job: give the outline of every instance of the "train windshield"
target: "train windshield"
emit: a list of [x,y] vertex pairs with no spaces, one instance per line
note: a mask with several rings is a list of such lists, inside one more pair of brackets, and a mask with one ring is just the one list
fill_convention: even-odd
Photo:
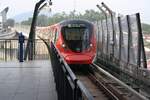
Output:
[[90,43],[91,32],[90,32],[89,28],[85,27],[63,27],[62,30],[62,32],[65,43],[69,49],[70,49],[75,52],[81,52],[89,47]]

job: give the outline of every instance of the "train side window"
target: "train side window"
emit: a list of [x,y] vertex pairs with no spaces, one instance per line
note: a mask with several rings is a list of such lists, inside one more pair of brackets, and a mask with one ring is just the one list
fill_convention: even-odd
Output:
[[58,30],[56,28],[54,32],[55,36],[54,38],[54,42],[55,44],[58,38]]

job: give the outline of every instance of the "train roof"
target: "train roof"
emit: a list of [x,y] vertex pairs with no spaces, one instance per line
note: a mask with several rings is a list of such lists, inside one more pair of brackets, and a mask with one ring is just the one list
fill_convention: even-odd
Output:
[[65,25],[72,24],[83,24],[92,25],[92,23],[88,21],[84,20],[74,19],[70,19],[72,20],[65,20],[60,22],[59,24],[63,26]]

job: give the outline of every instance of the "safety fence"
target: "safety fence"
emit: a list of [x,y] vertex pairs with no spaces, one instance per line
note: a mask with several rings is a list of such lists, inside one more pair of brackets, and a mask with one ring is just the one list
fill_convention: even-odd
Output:
[[[150,84],[150,72],[147,68],[147,64],[146,59],[143,36],[142,31],[140,18],[140,14],[138,13],[131,15],[127,15],[125,16],[121,15],[118,17],[116,17],[115,13],[110,10],[106,5],[102,4],[107,10],[104,11],[98,4],[98,8],[104,13],[105,19],[100,20],[94,23],[97,28],[97,37],[97,62],[99,62],[107,66],[104,68],[106,69],[113,73],[113,72],[117,73],[116,76],[125,81],[131,85],[134,83],[138,86],[144,87],[142,86],[146,84],[149,88]],[[107,11],[108,9],[108,12],[104,12]]]
[[[19,46],[20,44],[18,39],[0,39],[0,61],[13,61],[17,60],[15,61],[19,60],[19,51],[20,53],[19,49]],[[42,40],[38,39],[34,40],[36,41],[35,44],[35,49],[34,60],[40,60],[49,59],[49,54],[47,48],[44,44]],[[23,52],[24,52],[26,47],[27,41],[27,40],[26,38],[23,44],[23,49],[24,47]],[[44,40],[47,41],[49,40]]]
[[98,51],[97,55],[112,61],[116,63],[121,63],[134,65],[142,68],[146,68],[147,67],[146,62],[146,58],[144,49],[143,38],[141,29],[141,25],[139,15],[139,13],[130,16],[128,15],[124,17],[113,18],[113,28],[112,26],[111,19],[103,20],[99,21],[96,23],[98,27],[97,26],[98,31],[97,38],[97,47]]
[[94,100],[90,93],[88,91],[80,81],[81,80],[78,80],[72,71],[69,66],[61,56],[59,52],[56,47],[55,47],[53,43],[51,43],[51,51],[50,49],[51,59],[52,65],[55,78],[56,85],[56,89],[58,94],[58,100]]

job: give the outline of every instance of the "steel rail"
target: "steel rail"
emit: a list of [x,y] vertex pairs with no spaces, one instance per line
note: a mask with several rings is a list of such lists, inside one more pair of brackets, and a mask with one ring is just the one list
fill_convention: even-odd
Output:
[[109,73],[105,71],[105,70],[101,68],[97,65],[93,63],[92,65],[94,66],[100,71],[104,74],[111,78],[112,79],[113,79],[121,85],[128,89],[129,90],[134,94],[140,98],[144,100],[150,100],[148,98],[142,95],[127,85],[118,79],[113,76]]

